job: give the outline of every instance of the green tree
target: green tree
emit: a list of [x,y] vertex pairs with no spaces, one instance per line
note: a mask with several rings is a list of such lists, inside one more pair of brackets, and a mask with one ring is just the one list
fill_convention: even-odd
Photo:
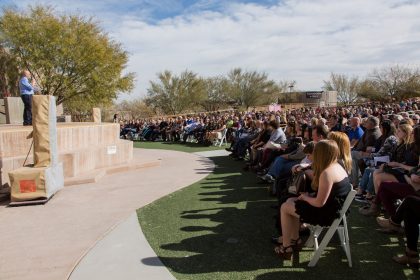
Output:
[[267,74],[263,73],[259,73],[255,71],[251,71],[245,72],[240,68],[236,68],[231,71],[228,75],[229,87],[229,91],[231,98],[235,101],[237,105],[245,107],[247,110],[249,107],[259,105],[266,102],[267,98],[277,91],[278,89],[274,81],[268,79]]
[[337,98],[339,102],[346,104],[352,104],[358,100],[358,89],[359,83],[357,77],[351,77],[351,78],[346,75],[342,74],[331,73],[329,81],[324,81],[324,89],[330,91],[337,91]]
[[66,108],[74,104],[86,104],[90,106],[110,102],[117,97],[119,93],[130,91],[133,86],[134,75],[131,73],[124,75],[122,73],[126,66],[128,59],[127,53],[123,51],[120,44],[110,39],[92,19],[88,19],[75,15],[56,15],[51,7],[36,6],[29,8],[27,12],[20,12],[10,9],[5,9],[0,19],[0,30],[3,35],[1,43],[10,49],[11,54],[15,55],[19,62],[21,68],[27,68],[32,74],[43,93],[56,96],[58,105],[63,102],[70,101]]
[[124,116],[125,115],[129,114],[129,118],[131,119],[135,119],[151,117],[155,115],[155,112],[148,106],[146,104],[142,98],[137,98],[139,99],[129,100],[125,100],[114,106],[114,113],[117,112],[124,112]]
[[204,86],[205,96],[201,104],[203,108],[207,111],[216,111],[225,106],[231,101],[228,94],[228,82],[226,78],[221,76],[217,76],[219,77],[214,77],[208,78],[204,80]]
[[18,83],[19,77],[19,73],[18,64],[16,58],[11,54],[9,50],[0,45],[0,97],[3,93],[3,96],[19,96]]
[[383,95],[382,95],[379,88],[378,88],[376,83],[369,79],[365,79],[365,80],[360,81],[358,85],[358,93],[359,97],[374,101],[382,101],[387,97]]
[[159,108],[165,114],[177,114],[185,112],[187,110],[191,110],[194,106],[199,105],[204,98],[204,82],[202,78],[200,78],[193,72],[186,70],[179,75],[173,75],[171,71],[167,70],[158,74],[158,82],[150,81],[150,86],[148,89],[148,95],[145,101],[147,105],[155,108]]

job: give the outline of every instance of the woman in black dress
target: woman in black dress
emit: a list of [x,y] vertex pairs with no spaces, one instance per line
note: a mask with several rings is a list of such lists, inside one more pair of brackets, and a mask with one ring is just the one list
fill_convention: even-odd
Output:
[[335,218],[337,218],[346,197],[352,188],[346,171],[337,161],[339,154],[339,149],[336,142],[331,140],[322,140],[315,145],[312,168],[314,172],[314,178],[312,182],[312,188],[316,190],[315,196],[310,196],[307,194],[302,194],[297,198],[289,198],[281,207],[281,223],[283,235],[282,240],[283,244],[275,248],[275,252],[284,259],[290,259],[294,250],[298,250],[302,242],[299,237],[299,229],[301,223],[307,223],[315,225],[327,226],[331,225]]

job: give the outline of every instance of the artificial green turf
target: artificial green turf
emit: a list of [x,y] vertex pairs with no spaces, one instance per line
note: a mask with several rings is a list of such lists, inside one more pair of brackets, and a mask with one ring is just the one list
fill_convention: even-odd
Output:
[[134,141],[134,147],[136,148],[153,149],[163,149],[179,151],[191,153],[196,152],[208,151],[217,150],[223,149],[227,147],[226,145],[222,145],[221,147],[217,146],[204,146],[197,143],[185,142],[187,143],[177,142],[161,142],[141,141]]
[[220,279],[255,279],[259,280],[282,279],[420,279],[419,273],[392,262],[391,257],[395,254],[403,252],[404,244],[401,236],[383,234],[376,231],[374,218],[363,217],[357,212],[356,203],[352,207],[349,219],[351,247],[354,268],[349,268],[343,251],[339,245],[338,238],[333,239],[315,268],[306,268],[312,254],[309,249],[305,249],[292,261],[282,261],[273,254],[273,246],[270,242],[270,236],[275,233],[273,216],[277,212],[269,206],[275,204],[275,199],[268,197],[267,186],[259,184],[255,174],[241,171],[242,165],[227,157],[216,157],[211,159],[218,165],[214,172],[201,181],[156,201],[138,210],[138,217],[147,239],[161,260],[177,279],[211,280]]

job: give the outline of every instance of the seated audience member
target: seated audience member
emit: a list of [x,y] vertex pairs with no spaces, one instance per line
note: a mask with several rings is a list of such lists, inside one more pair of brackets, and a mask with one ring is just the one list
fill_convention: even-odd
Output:
[[[274,162],[271,164],[270,168],[266,174],[260,177],[265,181],[274,182],[276,178],[287,176],[286,174],[291,174],[291,168],[295,165],[299,163],[306,156],[304,150],[305,146],[302,140],[298,143],[297,149],[289,153],[281,155],[275,158]],[[297,138],[300,139],[302,138]]]
[[198,122],[192,118],[188,118],[184,127],[183,142],[183,143],[187,143],[186,142],[189,136],[193,135],[195,131],[195,129],[199,126],[199,122]]
[[215,129],[209,132],[208,132],[206,137],[210,142],[214,142],[217,139],[221,139],[223,131],[226,129],[226,125],[224,117],[223,117],[219,120],[221,121],[218,121]]
[[261,130],[262,125],[261,121],[252,121],[249,129],[243,131],[239,136],[232,148],[232,152],[231,156],[235,157],[239,160],[244,159],[247,150],[252,140],[254,140],[258,135]]
[[312,138],[315,143],[316,143],[322,140],[327,139],[328,134],[329,132],[327,128],[325,126],[321,125],[321,126],[318,125],[312,128]]
[[183,130],[183,122],[181,118],[177,118],[174,122],[170,130],[170,134],[171,134],[172,141],[180,141],[180,135]]
[[[408,196],[416,195],[420,196],[420,160],[419,165],[410,171],[406,178],[407,183],[388,182],[383,182],[379,188],[378,197],[377,203],[381,203],[384,207],[387,213],[390,217],[389,221],[393,221],[396,214],[396,202],[399,198],[401,200]],[[385,220],[379,217],[377,218],[378,224]],[[397,223],[392,224],[397,226]]]
[[249,155],[250,153],[250,160],[249,165],[252,166],[258,164],[258,151],[262,149],[263,147],[268,141],[270,139],[271,131],[269,128],[268,121],[264,121],[263,124],[263,128],[259,134],[255,139],[250,142],[251,145]]
[[354,117],[350,119],[350,127],[347,131],[347,134],[351,143],[351,147],[352,147],[360,140],[363,135],[363,130],[360,126],[360,122],[361,122],[360,118],[356,117]]
[[274,151],[279,151],[283,149],[283,145],[287,142],[287,139],[285,133],[284,133],[282,128],[279,127],[279,123],[275,120],[271,120],[268,125],[268,130],[272,131],[271,132],[270,137],[268,141],[260,151],[260,157],[261,159],[258,165],[258,170],[260,170],[268,166],[270,162],[269,163],[269,158],[270,154]]
[[301,136],[305,144],[311,141],[312,141],[312,129],[305,123],[301,125]]
[[339,154],[339,149],[336,142],[331,140],[324,140],[316,143],[313,156],[314,160],[312,165],[314,172],[313,189],[317,190],[314,197],[304,193],[297,198],[289,198],[281,207],[280,211],[282,234],[282,245],[276,247],[275,251],[278,256],[284,259],[290,259],[294,251],[299,249],[302,244],[299,234],[300,223],[307,223],[315,225],[329,226],[337,216],[347,195],[350,191],[351,187],[346,170],[337,162]]
[[416,127],[414,130],[414,143],[412,135],[413,130],[408,124],[401,124],[397,130],[398,145],[391,158],[391,162],[382,165],[381,168],[374,171],[373,176],[374,188],[377,195],[370,206],[362,207],[359,211],[362,215],[371,216],[375,216],[379,215],[380,211],[381,200],[379,196],[379,192],[383,182],[390,182],[408,184],[407,175],[412,168],[418,165],[420,152],[420,127]]
[[268,142],[274,143],[277,144],[282,144],[286,143],[287,139],[285,134],[282,128],[280,128],[279,124],[277,121],[273,120],[269,122],[268,127],[268,128],[271,132],[270,138],[269,138]]
[[365,153],[368,149],[368,147],[373,147],[377,140],[381,136],[381,132],[379,128],[379,119],[372,116],[367,119],[365,126],[367,128],[362,136],[353,147],[352,154],[351,152],[353,165],[352,168],[351,177],[351,181],[354,186],[359,186],[359,174],[360,176],[359,170],[358,161],[365,158]]
[[[330,131],[342,131],[342,123],[340,123],[340,119],[338,115],[332,115],[329,120],[330,127]],[[341,120],[342,122],[342,119]]]
[[167,119],[163,119],[160,123],[159,126],[159,130],[162,137],[162,140],[165,141],[167,140],[167,128],[169,125],[169,123],[165,120]]
[[[388,219],[378,218],[378,223],[383,229],[394,231],[401,231],[401,223],[404,222],[404,230],[406,238],[406,245],[405,254],[401,256],[394,256],[392,259],[397,263],[404,265],[408,265],[413,268],[419,269],[419,255],[417,247],[419,236],[420,212],[420,196],[419,194],[415,196],[407,196],[403,201],[396,211],[396,213]],[[420,187],[420,176],[417,176],[417,182]]]
[[[315,145],[314,142],[310,142],[305,145],[303,151],[306,156],[302,159],[300,163],[294,166],[290,170],[284,169],[284,173],[280,174],[274,185],[276,195],[278,200],[278,210],[284,202],[286,202],[288,198],[293,197],[297,197],[301,194],[291,193],[289,191],[289,187],[292,182],[291,180],[293,175],[298,175],[299,172],[303,171],[311,166],[313,159],[313,153]],[[272,237],[272,242],[276,244],[282,244],[282,237],[281,222],[279,215],[276,220],[276,227],[278,231],[277,235]],[[302,181],[301,183],[305,184],[304,189],[312,192],[310,181]],[[302,226],[300,231],[304,232],[307,228]]]
[[[313,141],[315,144],[320,141],[323,140],[327,139],[329,133],[326,126],[320,125],[319,127],[319,125],[312,128],[312,135]],[[313,176],[313,170],[310,168],[309,168],[305,170],[305,173],[308,179],[311,180],[312,180]]]
[[417,114],[413,114],[411,118],[413,122],[413,126],[419,125],[420,123],[420,116]]
[[[375,157],[389,156],[391,159],[392,151],[396,149],[398,139],[395,135],[396,129],[393,123],[389,120],[383,120],[380,126],[382,136],[378,140],[375,146],[375,152],[365,152],[364,154],[370,163],[372,163]],[[372,175],[375,169],[375,166],[370,166],[372,167],[365,168],[362,177],[361,181],[359,182],[358,191],[356,195],[356,200],[362,202],[373,199],[373,193],[374,195],[373,177]],[[360,162],[359,165],[360,168]]]
[[403,117],[400,115],[393,115],[393,121],[394,125],[398,128],[399,125],[402,120],[403,122]]
[[352,161],[350,147],[350,142],[347,135],[345,133],[336,131],[334,132],[330,132],[328,135],[328,139],[336,142],[339,148],[338,162],[346,171],[349,175],[351,173],[352,165]]
[[[287,200],[282,196],[287,190],[291,177],[301,171],[304,171],[311,168],[311,166],[313,159],[313,152],[315,144],[314,142],[308,142],[303,149],[303,153],[305,154],[305,158],[302,159],[299,163],[294,165],[289,169],[290,165],[282,167],[281,169],[277,171],[276,180],[275,190],[278,196],[278,199],[280,204]],[[310,183],[310,180],[307,180],[308,184]]]

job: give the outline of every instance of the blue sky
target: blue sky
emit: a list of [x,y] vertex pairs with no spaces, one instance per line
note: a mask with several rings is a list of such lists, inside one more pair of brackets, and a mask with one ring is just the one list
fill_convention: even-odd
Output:
[[298,88],[304,90],[319,90],[331,72],[347,74],[351,76],[364,76],[374,69],[395,64],[413,67],[420,67],[420,0],[410,1],[382,0],[350,0],[346,1],[312,0],[255,1],[247,0],[228,1],[216,0],[183,1],[157,0],[108,0],[98,1],[76,0],[0,0],[0,6],[14,6],[23,10],[29,4],[51,4],[58,12],[77,13],[94,17],[115,40],[120,42],[130,55],[128,71],[136,72],[136,86],[130,97],[124,95],[122,99],[145,96],[151,79],[155,79],[158,72],[168,69],[176,73],[188,69],[205,76],[225,74],[235,67],[266,72],[273,80],[296,80]]
[[25,7],[29,4],[31,5],[40,3],[50,5],[62,11],[74,11],[81,12],[87,15],[95,14],[100,15],[112,14],[117,15],[131,16],[139,18],[150,23],[156,23],[164,19],[206,11],[212,11],[223,12],[226,8],[235,4],[256,4],[266,6],[276,5],[281,1],[273,0],[263,0],[259,1],[251,0],[233,0],[229,1],[217,0],[201,0],[195,1],[187,0],[133,0],[119,1],[111,0],[95,1],[74,0],[76,1],[66,0],[57,0],[59,1],[50,0],[30,1],[0,0],[2,6],[20,7]]

